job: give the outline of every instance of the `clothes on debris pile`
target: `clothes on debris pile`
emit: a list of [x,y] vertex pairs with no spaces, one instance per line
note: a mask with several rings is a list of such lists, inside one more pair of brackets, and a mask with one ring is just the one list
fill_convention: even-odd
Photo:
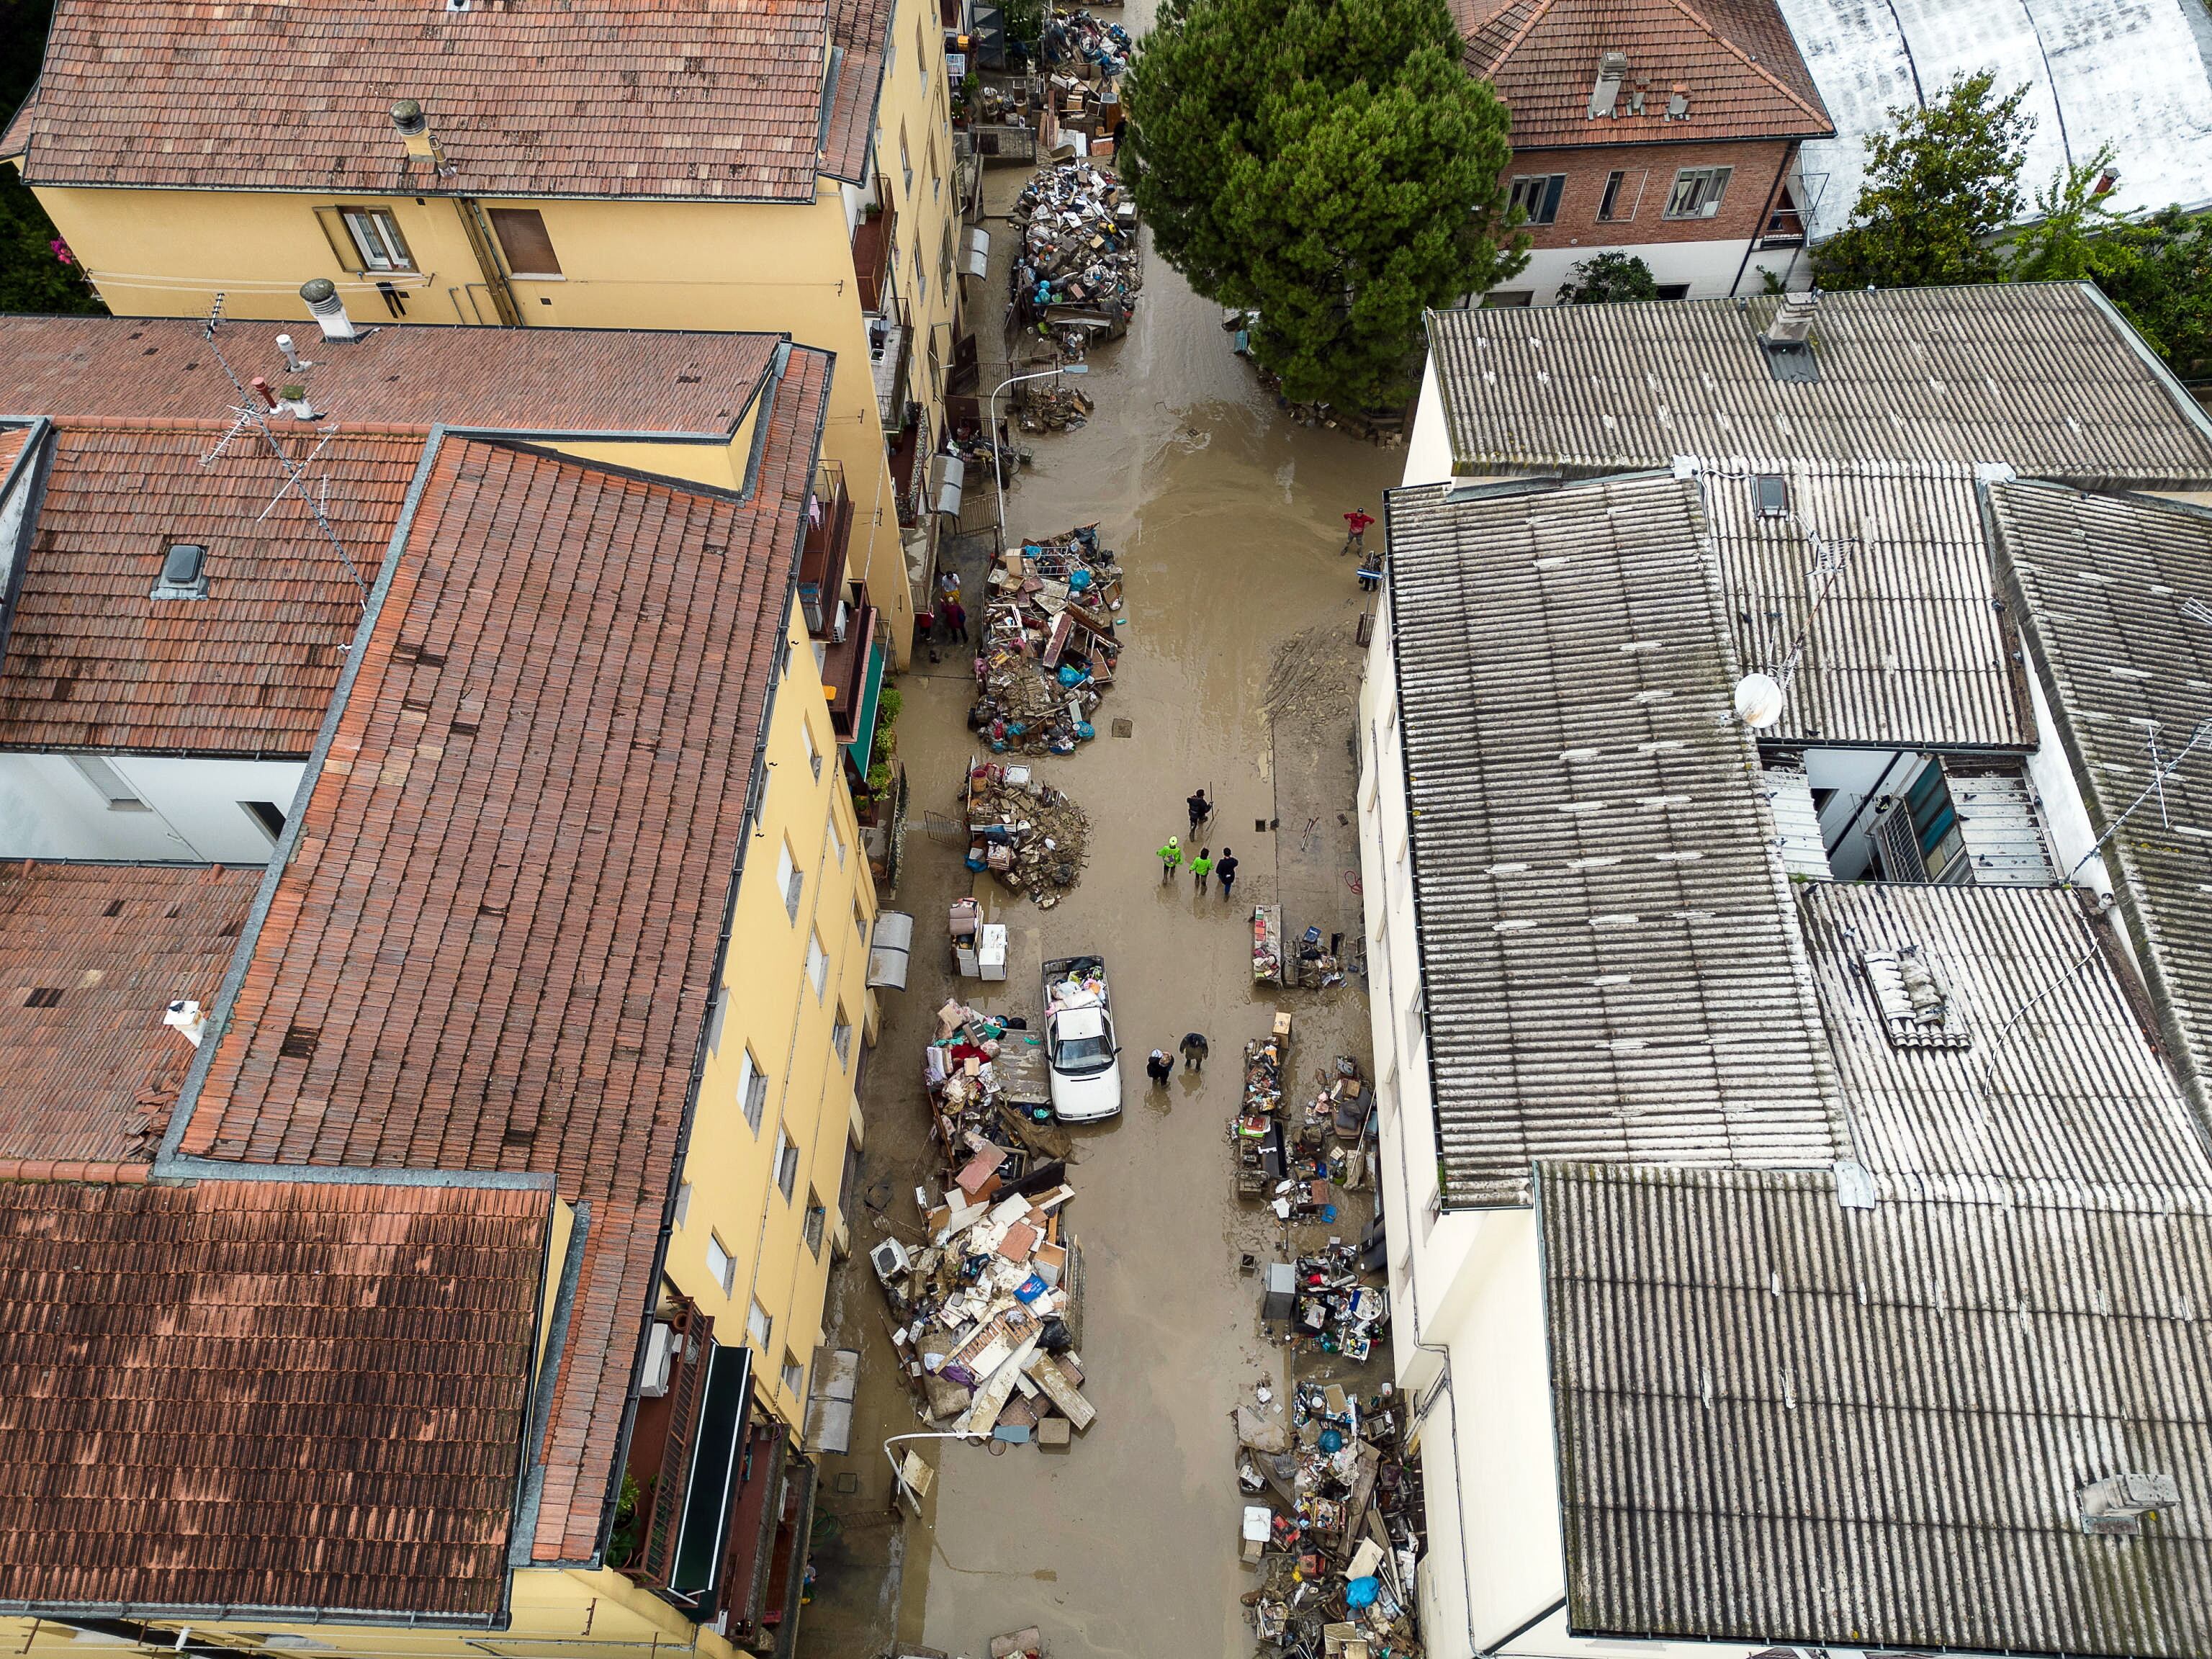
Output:
[[968,829],[971,836],[967,864],[971,872],[988,872],[1010,890],[1024,893],[1042,908],[1051,908],[1076,884],[1087,855],[1087,817],[1064,793],[1032,777],[1028,767],[986,763],[971,769],[967,788]]
[[1099,548],[1095,526],[1085,526],[1059,538],[1029,541],[1004,553],[991,574],[975,665],[979,695],[968,724],[985,738],[992,751],[1066,754],[1097,735],[1091,717],[1113,679],[1120,647],[1113,634],[1122,604],[1120,567],[1110,552]]
[[1261,1584],[1243,1596],[1259,1639],[1281,1650],[1344,1659],[1416,1659],[1421,1651],[1414,1610],[1415,1571],[1424,1546],[1419,1463],[1402,1451],[1402,1402],[1389,1382],[1364,1403],[1338,1384],[1309,1382],[1294,1390],[1288,1423],[1279,1407],[1238,1407],[1237,1478],[1249,1504],[1245,1535],[1265,1537],[1258,1559]]
[[1298,965],[1297,981],[1300,984],[1310,988],[1329,988],[1344,984],[1345,975],[1340,957],[1333,950],[1323,945],[1318,927],[1308,927],[1295,953]]

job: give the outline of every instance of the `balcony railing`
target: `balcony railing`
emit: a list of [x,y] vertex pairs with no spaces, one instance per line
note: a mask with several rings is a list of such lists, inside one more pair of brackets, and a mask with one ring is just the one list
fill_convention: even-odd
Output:
[[910,317],[904,301],[895,299],[884,309],[867,318],[871,368],[883,428],[887,435],[897,431],[902,423],[907,400],[907,380],[914,339]]
[[818,464],[809,505],[809,526],[805,540],[799,577],[799,597],[810,632],[819,637],[832,624],[843,586],[852,530],[853,506],[845,487],[841,465],[825,460]]
[[896,215],[886,179],[878,176],[874,193],[879,208],[872,216],[864,216],[853,231],[852,249],[861,307],[864,311],[876,312],[882,304],[888,289],[895,237]]

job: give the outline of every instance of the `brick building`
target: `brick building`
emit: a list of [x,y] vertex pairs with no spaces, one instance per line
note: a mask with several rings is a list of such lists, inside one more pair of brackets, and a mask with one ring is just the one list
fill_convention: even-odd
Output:
[[1607,250],[1632,253],[1649,264],[1667,298],[1712,297],[1760,289],[1759,268],[1786,280],[1806,238],[1796,164],[1802,143],[1833,137],[1834,125],[1773,0],[1455,0],[1469,72],[1492,82],[1512,112],[1510,188],[1534,245],[1527,268],[1486,297],[1489,304],[1552,304],[1577,264]]

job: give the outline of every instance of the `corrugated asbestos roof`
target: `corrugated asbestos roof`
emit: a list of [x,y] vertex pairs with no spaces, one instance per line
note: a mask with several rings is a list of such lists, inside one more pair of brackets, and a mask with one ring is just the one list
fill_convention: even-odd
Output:
[[1756,339],[1780,301],[1770,298],[1436,312],[1429,316],[1432,349],[1457,471],[1483,476],[1554,471],[1585,477],[1666,465],[1676,455],[1698,455],[1721,465],[1787,459],[1949,468],[2002,460],[2022,473],[2155,489],[2212,484],[2212,442],[2203,411],[2189,405],[2084,284],[2057,283],[1823,294],[1813,333],[1818,382],[1790,385],[1774,380]]
[[[1748,138],[1827,137],[1835,129],[1772,0],[1455,0],[1454,14],[1466,41],[1464,60],[1470,74],[1491,81],[1512,112],[1511,143],[1516,150],[1551,146],[1663,143]],[[1601,57],[1608,51],[1625,52],[1630,65],[1610,116],[1589,113]],[[1669,97],[1678,88],[1687,96],[1680,118],[1667,117]],[[1639,113],[1632,98],[1643,92]]]
[[210,1011],[262,873],[258,868],[12,862],[0,866],[0,1158],[112,1164],[150,1158],[194,1051],[183,1036],[163,1026],[161,1015],[172,1000],[195,1000]]
[[1755,751],[1728,713],[1732,679],[1716,596],[1705,570],[1694,486],[1660,476],[1452,502],[1441,487],[1398,490],[1388,497],[1390,605],[1407,751],[1426,1020],[1447,1204],[1524,1202],[1532,1158],[1803,1165],[1838,1155],[1834,1090],[1771,826],[1752,786]]
[[[305,757],[312,747],[363,611],[365,594],[276,457],[256,434],[224,441],[228,422],[61,426],[0,668],[0,746]],[[311,489],[363,581],[374,579],[424,446],[421,437],[327,433],[289,422],[280,441],[294,465],[313,460]],[[166,556],[175,542],[204,546],[205,598],[154,599]]]
[[[1718,556],[1737,657],[1747,669],[1775,670],[1802,635],[1805,643],[1779,722],[1761,736],[1772,740],[2032,749],[2035,741],[2029,693],[1996,593],[1971,471],[1886,471],[1843,461],[1760,468],[1786,480],[1788,517],[1761,517],[1747,469],[1702,471],[1703,502]],[[1814,564],[1822,555],[1842,562],[1808,628],[1808,611],[1822,586]]]
[[[829,7],[789,0],[704,0],[678,7],[657,0],[597,0],[587,10],[544,0],[451,9],[441,0],[59,0],[23,140],[27,183],[210,189],[543,197],[815,199]],[[452,173],[410,159],[388,111],[403,98],[419,101]]]
[[[1988,491],[2002,564],[2035,659],[2057,689],[2053,714],[2095,829],[2104,834],[2155,781],[2151,744],[2169,762],[2212,715],[2212,514],[2177,502],[2094,495],[2046,483],[1997,484]],[[2172,1051],[2186,1074],[2199,1113],[2212,1116],[2212,730],[2193,752],[2118,829],[2103,851]]]
[[[2212,1159],[2181,1091],[2154,1052],[2113,970],[2119,944],[2092,926],[2079,893],[2051,888],[1819,883],[1799,887],[1796,894],[1859,1160],[1907,1190],[1952,1195],[1978,1182],[2009,1181],[2212,1188]],[[1912,951],[1948,999],[1942,1027],[1968,1038],[1965,1048],[1895,1046],[1861,956]]]
[[228,1180],[180,1185],[0,1182],[0,1604],[392,1612],[489,1625],[505,1604],[506,1556],[529,1395],[550,1200],[544,1191]]
[[[1870,1211],[1842,1208],[1829,1174],[1547,1167],[1538,1180],[1571,1629],[1607,1635],[2182,1659],[2212,1652],[2212,1218],[2203,1194],[2045,1194],[2027,1185],[1976,1201],[1884,1201]],[[2179,1481],[2181,1504],[2145,1517],[2140,1537],[2091,1536],[2080,1524],[2079,1489],[2124,1472],[2168,1474]]]

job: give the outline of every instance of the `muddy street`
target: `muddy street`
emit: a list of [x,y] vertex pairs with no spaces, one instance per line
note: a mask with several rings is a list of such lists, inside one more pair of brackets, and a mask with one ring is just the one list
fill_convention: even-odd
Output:
[[[1052,910],[1000,899],[1012,949],[1004,985],[952,978],[943,940],[945,908],[972,884],[958,845],[927,835],[925,813],[952,814],[975,740],[964,722],[974,690],[967,656],[952,647],[902,676],[897,748],[914,793],[896,907],[917,917],[910,988],[884,995],[884,1024],[862,1091],[867,1133],[850,1260],[833,1292],[831,1345],[864,1354],[850,1455],[823,1457],[820,1580],[801,1628],[802,1653],[858,1659],[903,1642],[974,1655],[997,1632],[1036,1623],[1060,1656],[1249,1654],[1231,1412],[1259,1382],[1282,1389],[1289,1371],[1259,1327],[1260,1281],[1239,1273],[1240,1256],[1279,1257],[1282,1231],[1262,1207],[1234,1199],[1224,1126],[1237,1103],[1242,1048],[1287,1008],[1297,1023],[1291,1065],[1302,1083],[1338,1053],[1367,1056],[1364,981],[1325,992],[1255,989],[1249,972],[1250,904],[1284,898],[1295,922],[1359,935],[1349,737],[1353,635],[1364,604],[1341,545],[1341,513],[1376,505],[1401,456],[1283,417],[1229,346],[1217,313],[1154,257],[1128,337],[1091,355],[1094,418],[1079,432],[1027,436],[1033,455],[1006,498],[1010,538],[1093,522],[1125,567],[1124,649],[1095,741],[1034,767],[1090,814],[1090,860],[1075,890]],[[886,1437],[921,1430],[894,1370],[883,1303],[865,1254],[887,1233],[916,1242],[915,1182],[936,1178],[918,1060],[948,994],[988,1011],[1036,1015],[1041,959],[1097,951],[1109,963],[1121,1041],[1125,1111],[1105,1126],[1079,1130],[1069,1220],[1086,1259],[1081,1361],[1098,1420],[1066,1452],[914,1442],[939,1472],[921,1520],[893,1521]],[[1236,902],[1161,881],[1153,848],[1184,830],[1183,797],[1202,784],[1218,805],[1204,839],[1243,861]],[[1212,1040],[1212,1065],[1157,1093],[1145,1085],[1144,1055],[1193,1030]],[[1267,697],[1280,647],[1300,635],[1328,660],[1300,675],[1277,733]],[[1025,177],[1012,168],[987,176],[987,207],[1001,213]],[[996,331],[984,325],[984,391],[1009,372],[988,361]]]

